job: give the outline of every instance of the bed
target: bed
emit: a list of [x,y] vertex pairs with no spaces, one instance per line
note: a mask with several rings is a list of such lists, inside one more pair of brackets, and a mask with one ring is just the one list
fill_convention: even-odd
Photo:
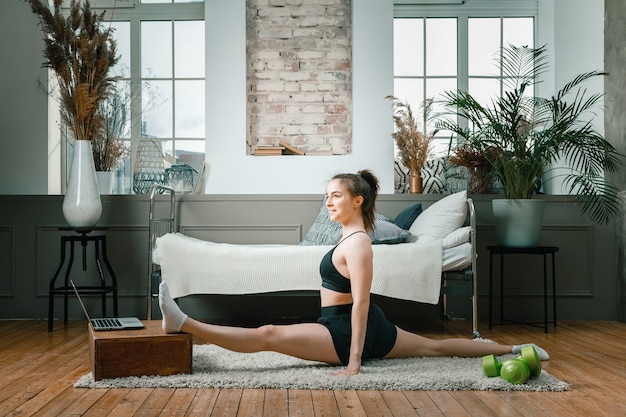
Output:
[[[150,253],[149,258],[150,275],[148,293],[148,318],[152,317],[151,307],[158,283],[162,280],[168,283],[172,296],[176,299],[187,296],[208,294],[233,295],[314,292],[320,288],[319,261],[336,240],[340,226],[329,221],[323,204],[315,221],[300,244],[261,244],[247,245],[211,242],[184,235],[176,232],[175,191],[169,187],[157,185],[151,191],[149,223]],[[447,316],[447,296],[453,294],[467,295],[472,305],[472,332],[474,337],[481,337],[478,330],[476,282],[475,212],[472,201],[464,191],[446,196],[422,211],[420,203],[408,207],[393,220],[377,213],[376,228],[370,235],[373,241],[374,267],[373,293],[386,297],[430,304],[441,304],[443,314]],[[170,216],[154,218],[155,195],[169,192]]]

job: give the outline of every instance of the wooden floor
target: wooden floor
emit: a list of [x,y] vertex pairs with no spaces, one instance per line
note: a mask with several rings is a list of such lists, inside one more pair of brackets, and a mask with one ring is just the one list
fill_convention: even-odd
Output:
[[[552,360],[542,363],[545,370],[571,384],[571,391],[560,393],[488,392],[480,391],[341,391],[207,389],[75,389],[72,384],[89,370],[86,323],[81,321],[72,322],[66,327],[56,322],[54,332],[48,334],[45,321],[0,321],[0,416],[26,415],[57,416],[244,416],[513,416],[626,416],[626,324],[615,322],[559,322],[557,329],[545,335],[542,329],[515,325],[496,327],[491,331],[481,328],[482,336],[503,343],[534,341],[552,354]],[[467,322],[404,323],[405,327],[435,338],[469,335]]]

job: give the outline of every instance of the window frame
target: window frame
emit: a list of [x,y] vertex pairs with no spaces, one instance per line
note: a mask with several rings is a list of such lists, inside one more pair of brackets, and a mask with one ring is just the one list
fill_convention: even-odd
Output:
[[[469,86],[469,18],[514,18],[525,17],[534,19],[533,36],[536,45],[540,45],[539,30],[540,23],[539,16],[539,9],[537,0],[521,0],[509,1],[487,0],[458,1],[457,3],[434,0],[411,1],[405,0],[394,0],[394,19],[413,18],[427,19],[432,18],[457,18],[457,89],[468,90]],[[449,136],[439,135],[434,140],[440,144],[450,142]],[[425,86],[429,78],[436,78],[425,74],[421,77]],[[396,77],[394,72],[393,78],[395,83],[396,78],[406,78],[406,76]],[[398,95],[395,90],[393,95]]]
[[[133,5],[125,5],[112,9],[110,3],[105,1],[100,3],[96,0],[92,0],[92,9],[97,12],[106,11],[104,22],[115,21],[130,23],[130,62],[129,77],[131,91],[138,91],[143,81],[141,71],[141,21],[167,21],[171,22],[184,20],[205,21],[205,5],[203,0],[181,3],[149,3],[143,4],[138,0],[133,0]],[[53,182],[49,184],[49,192],[55,192],[54,188],[59,188],[60,193],[65,193],[66,181],[69,168],[67,135],[60,124],[59,104],[54,97],[50,97],[48,122],[50,133],[50,149],[60,149],[58,167],[52,170],[59,172],[60,182],[56,184]],[[124,189],[115,193],[123,195],[133,195],[133,175],[137,148],[142,135],[141,112],[142,114],[141,94],[130,94],[134,97],[131,102],[131,155],[129,159],[130,190],[128,190],[128,184],[124,183]],[[164,143],[171,141],[175,152],[175,140],[192,140],[186,137],[177,139],[175,125],[172,125],[172,138],[157,138]],[[190,79],[186,77],[175,78],[173,73],[171,81]],[[204,138],[193,138],[193,140],[206,141],[206,133]],[[52,76],[49,75],[50,85],[54,85]],[[202,80],[206,82],[206,70]],[[54,162],[50,161],[51,166],[57,166]],[[173,107],[173,119],[176,112]],[[129,178],[125,175],[125,182]]]

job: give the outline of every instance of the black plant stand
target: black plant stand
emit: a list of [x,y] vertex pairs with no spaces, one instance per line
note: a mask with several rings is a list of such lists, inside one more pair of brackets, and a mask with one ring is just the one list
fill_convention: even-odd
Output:
[[[92,232],[108,230],[104,227],[77,228],[67,227],[60,227],[56,230],[74,232],[74,234],[61,236],[61,249],[60,260],[50,281],[49,290],[48,332],[53,331],[54,297],[58,295],[64,295],[64,325],[68,320],[68,295],[74,295],[74,290],[69,281],[74,259],[74,252],[75,243],[79,242],[82,248],[82,271],[87,271],[87,246],[93,241],[95,259],[100,285],[94,286],[77,286],[77,291],[81,294],[100,294],[102,299],[102,315],[106,318],[106,295],[112,292],[113,300],[114,315],[118,316],[117,283],[116,276],[107,257],[105,235],[88,235]],[[56,282],[66,262],[66,248],[69,244],[70,251],[69,259],[66,267],[63,284],[56,287]],[[102,266],[103,261],[111,282],[107,284]]]
[[[489,301],[489,330],[492,326],[493,264],[493,259],[494,255],[500,255],[500,324],[504,324],[503,308],[504,302],[503,298],[504,268],[504,255],[518,254],[537,255],[543,256],[544,300],[544,318],[543,325],[545,333],[548,333],[548,323],[552,322],[555,328],[557,324],[556,291],[556,281],[555,254],[559,249],[559,247],[549,246],[541,246],[526,248],[514,248],[502,246],[487,246],[490,253]],[[548,294],[547,255],[551,255],[552,267],[552,282],[553,320],[548,322]],[[526,324],[534,325],[537,323],[527,323]]]

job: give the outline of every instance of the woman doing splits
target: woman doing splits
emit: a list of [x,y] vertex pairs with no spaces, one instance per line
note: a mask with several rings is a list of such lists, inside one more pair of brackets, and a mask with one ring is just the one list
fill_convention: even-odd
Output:
[[[345,366],[337,375],[354,375],[359,373],[363,362],[373,358],[388,358],[438,356],[477,357],[491,354],[500,355],[520,352],[525,345],[504,345],[493,343],[483,343],[461,338],[431,339],[400,329],[387,320],[381,309],[369,300],[373,277],[373,255],[371,239],[367,233],[374,228],[375,204],[379,187],[377,179],[370,170],[362,170],[357,173],[338,174],[328,183],[326,193],[326,206],[331,220],[342,224],[341,240],[322,258],[320,266],[321,284],[321,316],[316,323],[303,323],[284,325],[266,325],[256,328],[245,328],[209,324],[197,321],[184,314],[171,297],[166,283],[160,283],[159,300],[163,318],[163,330],[168,333],[184,332],[196,336],[205,341],[233,351],[244,352],[274,351],[303,359]],[[542,361],[550,358],[545,350],[533,345]]]

